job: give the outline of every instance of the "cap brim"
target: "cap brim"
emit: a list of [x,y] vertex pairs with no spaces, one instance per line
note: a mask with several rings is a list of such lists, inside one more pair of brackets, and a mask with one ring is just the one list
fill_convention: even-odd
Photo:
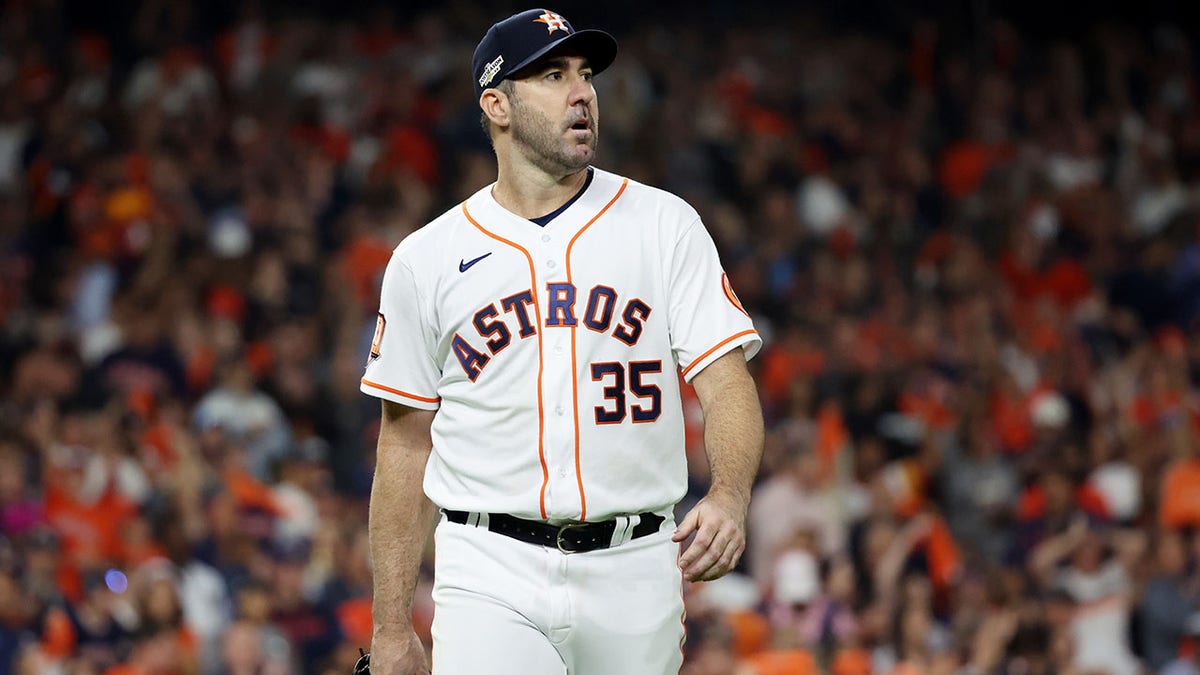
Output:
[[616,40],[605,31],[593,29],[580,30],[537,51],[516,65],[504,79],[512,79],[518,76],[521,71],[544,57],[563,52],[577,53],[587,58],[593,74],[599,74],[613,63],[618,49]]

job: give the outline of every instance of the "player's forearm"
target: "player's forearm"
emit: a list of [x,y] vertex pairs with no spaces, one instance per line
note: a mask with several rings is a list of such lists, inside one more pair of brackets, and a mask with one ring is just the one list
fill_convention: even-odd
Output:
[[[762,412],[753,380],[745,367],[740,350],[736,350],[708,367],[719,367],[719,379],[705,386],[698,383],[697,390],[700,395],[705,416],[705,445],[712,475],[710,494],[719,494],[735,499],[744,509],[749,503],[751,490],[761,459],[764,437]],[[701,372],[697,379],[706,374]]]
[[[389,423],[385,412],[377,453],[377,462],[369,508],[369,530],[374,582],[373,617],[376,630],[410,626],[412,602],[422,555],[437,510],[422,491],[422,480],[430,449],[428,441],[428,425],[420,419]],[[421,411],[412,411],[409,415],[432,416]]]
[[711,416],[706,416],[705,444],[710,465],[712,478],[710,493],[726,494],[737,499],[744,508],[749,504],[751,491],[761,458],[764,435],[760,408],[756,397],[736,396],[734,400],[722,403]]

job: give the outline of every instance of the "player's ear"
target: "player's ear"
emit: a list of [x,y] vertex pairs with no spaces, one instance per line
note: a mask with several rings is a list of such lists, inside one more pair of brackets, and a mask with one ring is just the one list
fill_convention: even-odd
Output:
[[511,101],[505,92],[497,88],[490,88],[483,91],[480,97],[479,104],[485,116],[493,123],[502,128],[506,127],[510,124],[511,114]]

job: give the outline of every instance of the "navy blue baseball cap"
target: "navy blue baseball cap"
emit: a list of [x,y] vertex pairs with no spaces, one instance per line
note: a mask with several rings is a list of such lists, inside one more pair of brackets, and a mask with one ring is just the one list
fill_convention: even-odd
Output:
[[475,94],[477,99],[485,89],[495,86],[518,71],[554,50],[569,46],[571,50],[587,58],[594,73],[600,73],[614,61],[617,51],[617,41],[607,32],[593,29],[575,30],[565,18],[554,12],[543,9],[532,9],[511,16],[495,24],[488,30],[475,49],[472,62]]

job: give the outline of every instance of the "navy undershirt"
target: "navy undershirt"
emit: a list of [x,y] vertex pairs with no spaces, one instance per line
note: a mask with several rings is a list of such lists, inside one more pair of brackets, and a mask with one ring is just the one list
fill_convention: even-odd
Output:
[[583,185],[577,193],[569,200],[559,208],[544,216],[528,219],[532,222],[543,227],[549,223],[578,200],[587,189],[592,181],[593,177],[593,168],[589,166],[587,169],[587,176]]

